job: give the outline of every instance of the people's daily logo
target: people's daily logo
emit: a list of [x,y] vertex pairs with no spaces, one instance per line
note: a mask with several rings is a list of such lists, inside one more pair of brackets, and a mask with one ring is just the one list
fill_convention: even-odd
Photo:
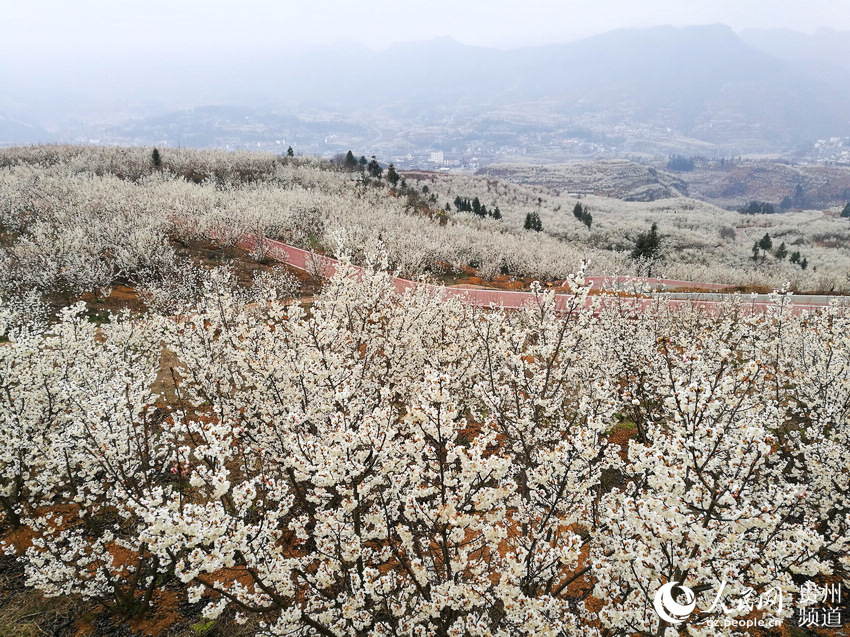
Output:
[[[692,590],[676,581],[672,581],[660,587],[656,592],[654,599],[654,607],[656,612],[661,619],[670,624],[675,626],[681,623],[689,617],[695,607],[695,596]],[[674,590],[680,591],[685,601],[684,605],[679,603],[674,599]]]

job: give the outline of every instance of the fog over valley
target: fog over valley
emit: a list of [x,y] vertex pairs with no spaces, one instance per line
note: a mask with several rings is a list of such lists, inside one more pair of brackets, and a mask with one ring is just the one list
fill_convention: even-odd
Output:
[[[503,2],[479,11],[452,7],[453,21],[438,18],[449,6],[411,4],[405,16],[386,2],[357,12],[344,3],[329,3],[314,12],[250,1],[237,15],[220,3],[174,7],[155,2],[146,13],[137,6],[83,1],[75,11],[55,4],[52,11],[11,7],[0,47],[0,144],[61,142],[274,149],[293,145],[300,152],[328,156],[354,147],[413,166],[439,150],[463,162],[550,161],[591,157],[664,157],[677,152],[715,157],[757,153],[804,157],[818,140],[850,137],[850,25],[816,6],[804,13],[785,8],[768,17],[751,1],[734,10],[719,3],[683,11],[658,0],[638,14],[621,3],[533,3],[510,23],[500,19],[511,9]],[[602,9],[619,9],[618,29],[605,30]]]

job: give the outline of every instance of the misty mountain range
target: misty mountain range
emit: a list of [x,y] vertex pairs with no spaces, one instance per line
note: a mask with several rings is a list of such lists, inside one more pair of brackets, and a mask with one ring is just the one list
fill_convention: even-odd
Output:
[[13,69],[0,69],[0,143],[96,140],[109,143],[154,143],[202,146],[263,147],[275,142],[295,145],[306,152],[327,154],[349,147],[391,155],[437,149],[521,155],[534,147],[545,160],[568,155],[573,147],[586,154],[687,152],[713,154],[793,151],[820,138],[850,135],[850,32],[820,31],[812,35],[780,30],[735,32],[724,25],[619,30],[565,44],[505,50],[468,46],[447,38],[395,45],[380,53],[352,44],[255,59],[179,60],[104,61],[97,69],[67,77],[67,66],[54,76],[47,69],[34,78]]

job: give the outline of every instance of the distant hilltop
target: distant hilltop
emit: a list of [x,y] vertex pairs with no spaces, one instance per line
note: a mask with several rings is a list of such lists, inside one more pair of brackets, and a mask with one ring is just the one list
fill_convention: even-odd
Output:
[[615,198],[627,201],[651,201],[682,196],[689,196],[729,209],[742,209],[751,202],[768,203],[778,212],[800,209],[842,206],[850,199],[850,166],[804,164],[798,165],[777,161],[734,158],[718,160],[686,158],[687,170],[667,170],[675,162],[644,164],[624,160],[577,161],[554,164],[496,164],[480,169],[477,174],[541,188],[557,196],[574,196],[595,195]]
[[544,187],[557,194],[571,196],[592,194],[630,201],[650,201],[688,195],[687,182],[674,174],[626,160],[604,160],[600,161],[578,161],[566,163],[530,166],[518,164],[495,164],[479,170],[478,174],[500,178],[519,183]]
[[277,140],[309,153],[328,156],[355,147],[393,158],[433,152],[479,157],[481,166],[527,156],[546,163],[577,157],[664,156],[677,152],[715,156],[755,153],[795,153],[821,139],[850,136],[850,33],[823,32],[812,36],[784,31],[735,31],[723,25],[616,30],[569,43],[504,50],[466,45],[448,38],[395,45],[381,52],[350,45],[275,54],[252,60],[212,60],[207,63],[151,60],[144,73],[108,75],[110,60],[101,67],[78,69],[73,88],[55,69],[42,69],[38,95],[11,69],[0,69],[6,97],[0,104],[0,138],[18,142],[54,140],[130,144],[191,145],[270,149]]

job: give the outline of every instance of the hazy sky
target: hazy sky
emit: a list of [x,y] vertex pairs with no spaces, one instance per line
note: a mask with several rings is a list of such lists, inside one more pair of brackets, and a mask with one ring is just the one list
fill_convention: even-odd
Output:
[[637,26],[725,23],[737,29],[753,27],[783,27],[810,32],[819,27],[850,29],[850,0],[391,0],[61,0],[0,0],[0,48],[6,61],[27,58],[33,61],[68,56],[74,57],[144,55],[153,51],[194,57],[238,51],[248,53],[294,46],[357,42],[379,49],[393,42],[450,36],[465,43],[507,47],[527,44],[560,42],[620,27]]

